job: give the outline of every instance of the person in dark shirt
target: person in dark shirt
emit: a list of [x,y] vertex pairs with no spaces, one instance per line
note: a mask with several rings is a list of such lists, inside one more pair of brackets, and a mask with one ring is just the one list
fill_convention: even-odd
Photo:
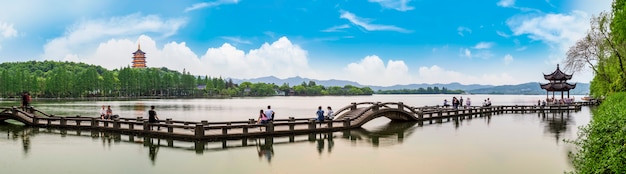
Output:
[[[151,108],[148,113],[149,115],[149,120],[148,120],[150,124],[158,124],[158,121],[159,119],[155,110],[154,111],[155,107],[156,106],[151,106]],[[158,130],[160,130],[160,126],[157,126]]]

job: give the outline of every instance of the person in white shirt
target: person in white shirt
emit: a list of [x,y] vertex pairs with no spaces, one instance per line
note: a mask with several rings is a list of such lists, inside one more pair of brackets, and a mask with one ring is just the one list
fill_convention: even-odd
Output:
[[273,121],[275,114],[276,113],[272,110],[270,105],[268,105],[267,108],[267,110],[265,110],[265,114],[267,118],[267,120],[272,121]]
[[331,107],[329,105],[327,108],[327,114],[326,119],[329,120],[333,120],[334,118],[334,113]]
[[106,110],[104,105],[102,105],[102,108],[100,112],[101,119],[104,119],[106,114]]

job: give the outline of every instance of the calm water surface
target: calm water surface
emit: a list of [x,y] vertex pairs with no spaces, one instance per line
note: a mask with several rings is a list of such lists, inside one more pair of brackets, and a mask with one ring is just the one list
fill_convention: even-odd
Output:
[[[583,107],[582,111],[566,113],[528,114],[508,114],[446,122],[440,124],[394,123],[385,118],[375,119],[360,129],[341,132],[295,136],[199,143],[167,140],[88,131],[63,130],[18,126],[11,124],[0,124],[0,173],[183,173],[187,172],[220,173],[523,173],[562,173],[571,169],[566,154],[574,148],[571,144],[564,143],[562,139],[573,139],[576,135],[577,127],[588,123],[592,114],[588,107]],[[445,99],[451,100],[452,95],[375,95],[343,97],[334,96],[322,97],[275,97],[253,98],[111,101],[37,102],[33,105],[38,109],[58,115],[97,116],[100,105],[111,105],[115,113],[125,117],[145,116],[150,105],[155,105],[161,118],[172,118],[176,120],[217,121],[245,120],[255,117],[258,110],[271,105],[279,117],[313,118],[317,106],[330,106],[337,110],[353,102],[379,101],[384,102],[402,102],[411,106],[438,105]],[[544,96],[493,95],[468,95],[475,106],[490,97],[493,104],[534,104]],[[1,102],[3,106],[17,105],[17,102]]]

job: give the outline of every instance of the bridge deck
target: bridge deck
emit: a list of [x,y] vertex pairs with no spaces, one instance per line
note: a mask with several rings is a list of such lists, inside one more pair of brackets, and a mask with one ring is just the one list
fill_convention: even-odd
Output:
[[[63,117],[53,116],[29,107],[28,112],[13,108],[1,108],[0,121],[11,119],[19,121],[29,126],[66,128],[73,129],[87,129],[118,132],[132,134],[167,137],[172,139],[201,140],[232,139],[239,139],[249,137],[258,137],[302,134],[343,130],[359,127],[371,120],[380,117],[386,117],[393,120],[422,122],[436,120],[440,123],[442,119],[475,117],[499,113],[555,112],[575,110],[580,110],[581,104],[572,105],[538,106],[505,106],[475,107],[456,109],[427,106],[423,107],[414,107],[406,106],[402,102],[396,103],[365,102],[363,103],[354,103],[337,111],[337,119],[320,122],[310,119],[278,119],[265,125],[255,124],[254,120],[226,122],[213,122],[203,121],[199,122],[185,121],[176,121],[171,119],[159,120],[159,124],[151,124],[141,117],[135,118],[120,118],[113,120],[105,120],[93,117]],[[156,126],[161,127],[159,131]]]

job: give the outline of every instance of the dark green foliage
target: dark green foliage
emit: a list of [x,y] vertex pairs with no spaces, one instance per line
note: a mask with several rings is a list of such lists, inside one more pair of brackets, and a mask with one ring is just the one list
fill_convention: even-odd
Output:
[[575,173],[626,173],[626,92],[611,94],[593,114],[593,118],[590,124],[579,131],[578,139],[572,142],[579,148],[578,152],[570,154],[575,169]]
[[461,90],[449,90],[443,86],[441,90],[437,87],[433,88],[429,87],[425,89],[424,88],[414,89],[409,89],[389,90],[380,90],[375,93],[380,94],[461,94],[465,92]]

